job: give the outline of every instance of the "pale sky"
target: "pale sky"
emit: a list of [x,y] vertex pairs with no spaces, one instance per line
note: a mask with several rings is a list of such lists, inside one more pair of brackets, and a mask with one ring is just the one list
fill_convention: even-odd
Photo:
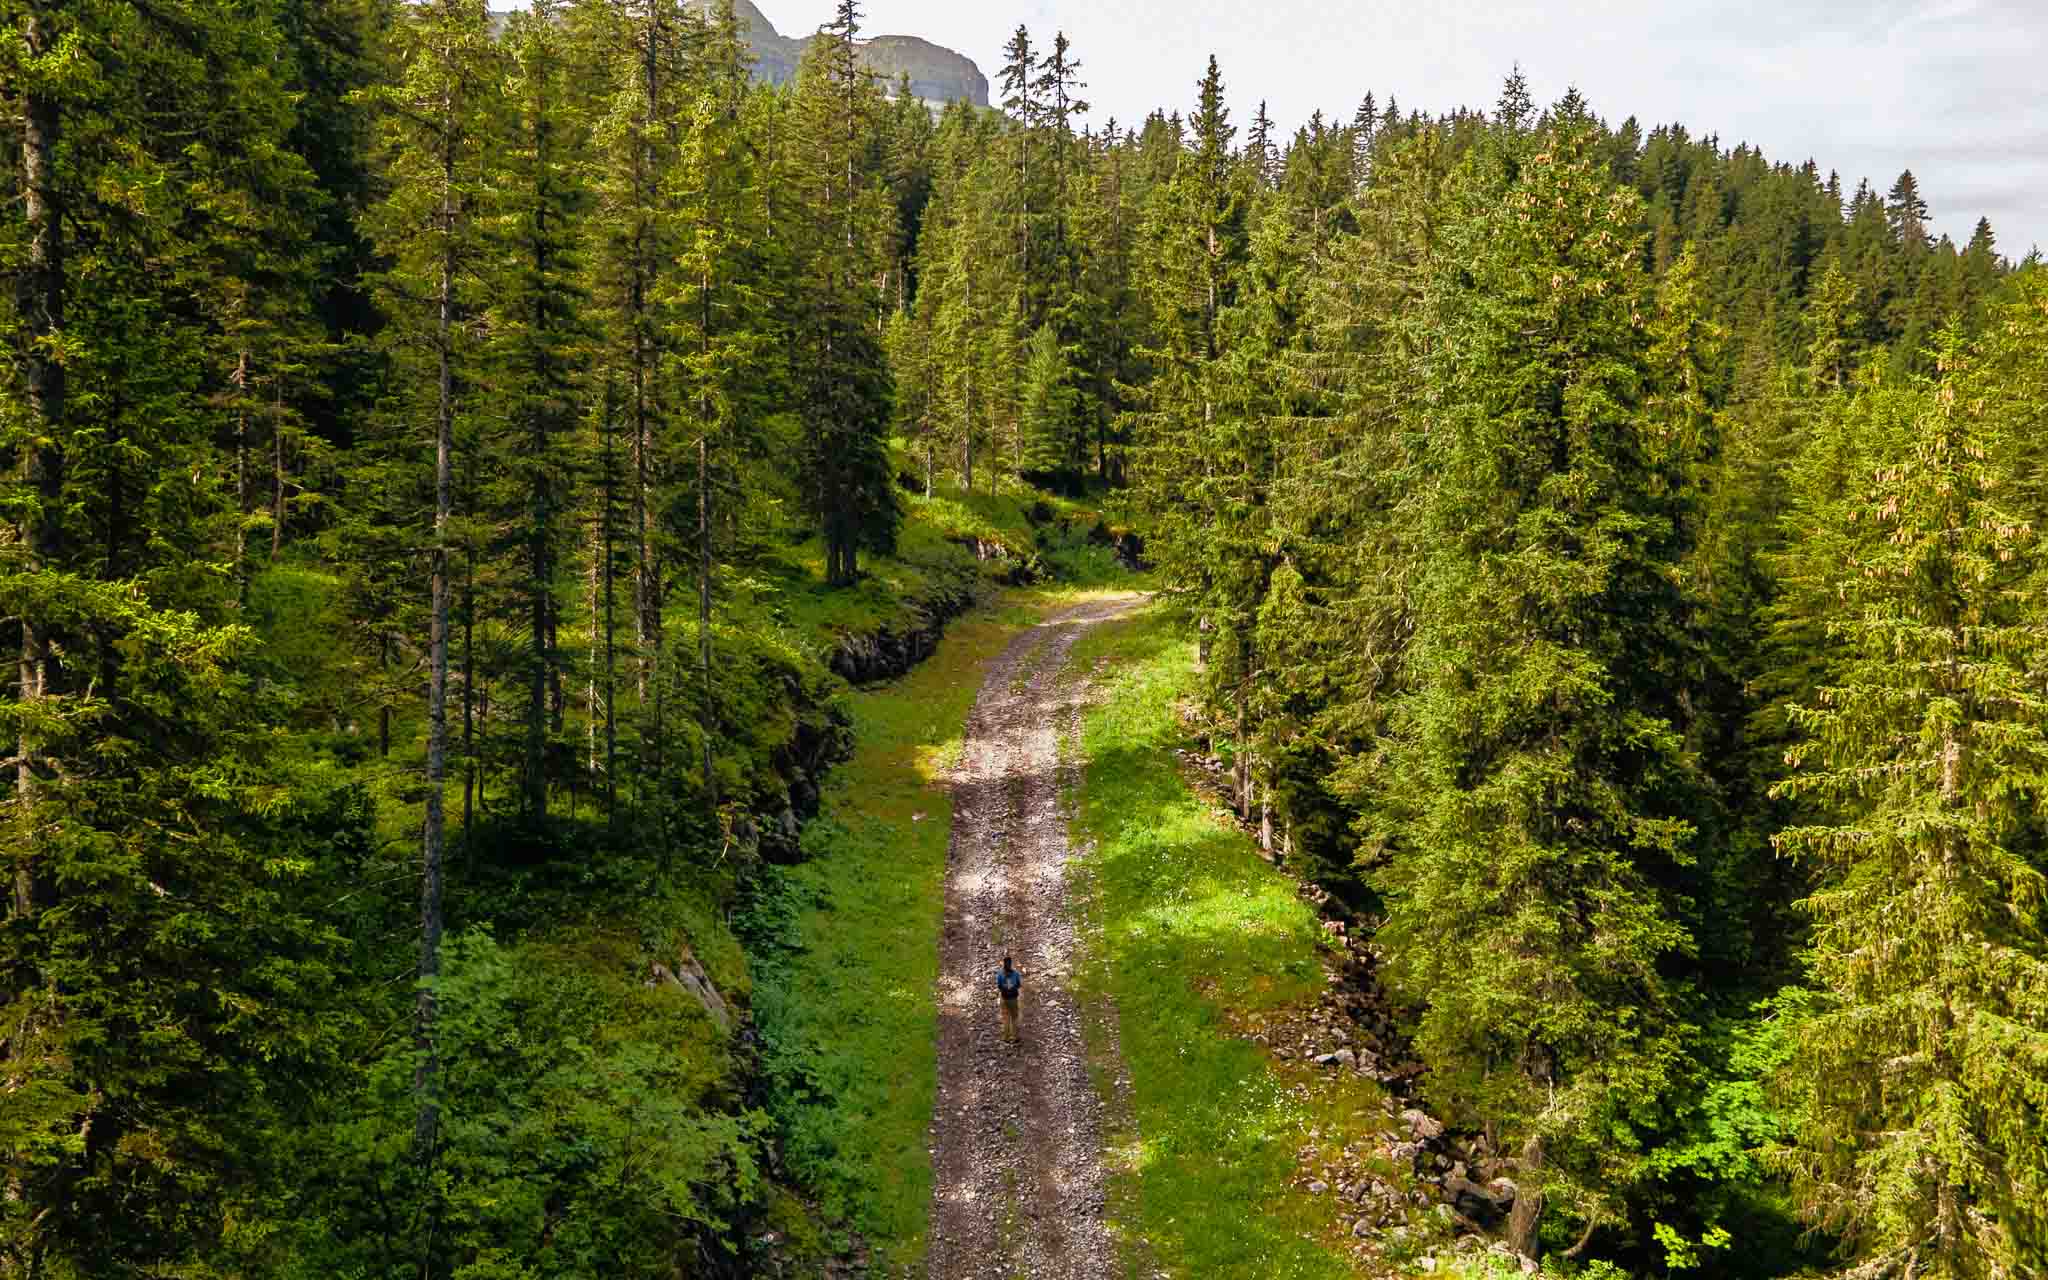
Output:
[[[1575,84],[1610,124],[1635,114],[1645,127],[1676,120],[1694,132],[1761,146],[1769,159],[1839,170],[1848,191],[1864,176],[1883,194],[1905,167],[1914,170],[1939,230],[1964,243],[1980,215],[1991,217],[2001,252],[2017,261],[2035,243],[2048,250],[2048,0],[1505,0],[1448,4],[1398,0],[864,0],[866,34],[914,34],[966,54],[994,81],[1004,42],[1021,21],[1041,45],[1064,28],[1083,64],[1092,123],[1136,123],[1157,106],[1186,110],[1210,52],[1218,55],[1241,130],[1262,98],[1288,133],[1318,108],[1341,123],[1370,89],[1383,107],[1391,91],[1405,110],[1445,111],[1459,105],[1491,107],[1503,79],[1519,60],[1539,102],[1548,103]],[[755,0],[783,35],[804,35],[829,16],[830,0]]]

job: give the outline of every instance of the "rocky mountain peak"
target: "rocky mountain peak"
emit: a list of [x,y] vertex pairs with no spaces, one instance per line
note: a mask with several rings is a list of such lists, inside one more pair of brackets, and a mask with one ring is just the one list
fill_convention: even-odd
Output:
[[[914,35],[878,35],[862,42],[862,62],[891,88],[907,74],[914,94],[935,106],[962,100],[982,108],[990,105],[988,80],[971,59]],[[755,77],[778,85],[794,78],[811,35],[796,39],[781,34],[752,0],[736,0],[736,9],[755,57]],[[707,11],[712,0],[698,0]]]

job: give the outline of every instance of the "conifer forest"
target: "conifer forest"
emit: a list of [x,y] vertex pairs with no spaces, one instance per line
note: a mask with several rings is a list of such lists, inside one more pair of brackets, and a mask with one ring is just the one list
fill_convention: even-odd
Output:
[[[1217,58],[1186,69],[1187,99],[1131,122],[1089,108],[1111,60],[1018,26],[985,106],[931,102],[867,65],[858,0],[840,0],[787,84],[757,77],[737,0],[540,0],[507,15],[474,0],[0,0],[0,752],[6,903],[0,931],[0,1280],[536,1280],[849,1275],[1396,1275],[2039,1280],[2048,1261],[2048,272],[1980,221],[1966,244],[1939,235],[1913,172],[1871,180],[1570,94],[1545,104],[1510,66],[1496,102],[1461,109],[1330,86],[1348,105],[1287,132]],[[1204,935],[1167,910],[1134,925],[1155,957],[1200,944],[1242,984],[1160,962],[1193,1037],[1228,1038],[1273,1090],[1322,1088],[1340,1043],[1368,1146],[1384,1111],[1409,1139],[1366,1175],[1294,1164],[1333,1124],[1233,1131],[1227,1164],[1278,1173],[1170,1198],[1170,1171],[1205,1154],[1147,1118],[1157,1037],[1126,1003],[1123,1091],[1102,1083],[1112,1273],[1069,1261],[955,1272],[942,1262],[945,1153],[933,1154],[940,885],[953,810],[936,782],[889,819],[883,776],[951,769],[982,659],[1044,611],[1112,596],[1146,612],[1081,641],[1096,671],[1171,669],[1154,755],[1062,730],[1085,823],[1130,776],[1196,790],[1241,863],[1289,880],[1287,926]],[[1295,1054],[1234,1004],[1350,956],[1371,970],[1366,1011]],[[1239,1202],[1315,1254],[1177,1243],[1190,1221]],[[1121,936],[1113,867],[1076,887],[1083,953]],[[1211,878],[1154,874],[1147,891],[1206,902]],[[923,661],[934,693],[890,695]]]

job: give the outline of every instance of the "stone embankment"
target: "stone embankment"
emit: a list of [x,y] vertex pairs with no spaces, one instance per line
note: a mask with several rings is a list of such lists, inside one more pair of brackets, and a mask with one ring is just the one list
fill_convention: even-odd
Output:
[[[1263,1047],[1276,1064],[1305,1065],[1332,1082],[1349,1074],[1368,1078],[1384,1090],[1379,1120],[1304,1146],[1298,1154],[1297,1186],[1329,1201],[1334,1228],[1354,1238],[1356,1252],[1376,1258],[1395,1252],[1415,1256],[1426,1272],[1441,1254],[1503,1253],[1506,1248],[1491,1237],[1506,1224],[1518,1193],[1509,1165],[1480,1133],[1456,1133],[1422,1107],[1418,1089],[1425,1070],[1399,1027],[1396,1009],[1378,975],[1382,956],[1370,937],[1376,921],[1352,917],[1325,889],[1297,877],[1298,892],[1321,913],[1330,942],[1323,993],[1315,1006],[1241,1028],[1241,1035]],[[1192,785],[1257,842],[1265,835],[1258,820],[1239,821],[1229,801],[1235,781],[1222,759],[1184,750],[1180,759]]]

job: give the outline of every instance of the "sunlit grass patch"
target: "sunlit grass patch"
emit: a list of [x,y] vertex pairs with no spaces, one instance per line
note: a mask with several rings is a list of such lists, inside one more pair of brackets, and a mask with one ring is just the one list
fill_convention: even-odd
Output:
[[1246,839],[1211,813],[1185,786],[1172,751],[1180,737],[1174,705],[1190,674],[1193,650],[1155,613],[1098,629],[1076,645],[1076,671],[1095,671],[1100,687],[1083,722],[1084,781],[1074,826],[1085,851],[1078,880],[1085,955],[1079,978],[1082,996],[1113,1001],[1132,1092],[1127,1127],[1108,1136],[1114,1224],[1147,1262],[1175,1275],[1206,1277],[1336,1277],[1354,1274],[1346,1257],[1323,1239],[1329,1216],[1314,1199],[1289,1187],[1298,1151],[1325,1109],[1271,1068],[1259,1047],[1230,1033],[1231,1016],[1311,1002],[1323,982],[1318,923],[1289,880],[1259,859]]
[[780,873],[781,892],[790,909],[781,963],[756,976],[756,1010],[787,1097],[780,1110],[793,1164],[822,1197],[828,1219],[863,1235],[885,1275],[921,1273],[932,1180],[928,1135],[936,1088],[936,978],[952,807],[943,776],[959,754],[965,721],[979,688],[982,668],[1037,614],[1008,596],[953,623],[937,653],[901,682],[851,695],[847,703],[860,745],[854,758],[833,774],[822,816],[805,834],[810,861]]

